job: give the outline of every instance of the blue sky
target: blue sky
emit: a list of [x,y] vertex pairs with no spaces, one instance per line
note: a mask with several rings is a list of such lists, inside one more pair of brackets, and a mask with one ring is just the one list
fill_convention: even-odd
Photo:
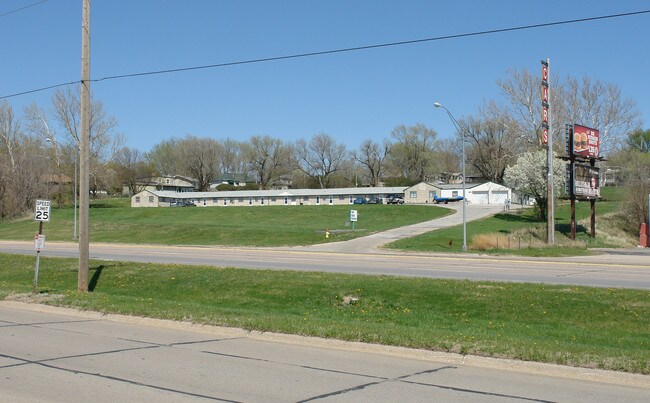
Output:
[[[96,82],[92,84],[93,98],[102,101],[108,113],[116,117],[129,146],[145,151],[165,139],[188,135],[245,140],[254,135],[268,135],[290,141],[320,133],[329,134],[352,149],[369,137],[381,142],[398,125],[426,124],[444,137],[453,135],[453,127],[446,114],[432,106],[441,101],[457,118],[476,113],[485,100],[501,98],[495,81],[506,78],[508,70],[525,68],[538,73],[541,59],[551,58],[552,75],[588,77],[619,85],[624,96],[636,102],[646,129],[650,111],[650,52],[650,13],[635,16],[520,31],[278,61]],[[566,0],[537,1],[505,0],[440,0],[436,1],[306,0],[92,0],[91,78],[232,62],[474,32],[650,9],[650,1]],[[81,0],[10,0],[0,1],[0,96],[80,80]],[[49,109],[54,89],[7,99],[17,112],[33,101]]]

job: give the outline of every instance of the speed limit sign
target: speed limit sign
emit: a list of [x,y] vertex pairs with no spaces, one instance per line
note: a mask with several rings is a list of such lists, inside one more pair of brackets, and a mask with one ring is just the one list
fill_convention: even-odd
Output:
[[50,214],[51,200],[36,200],[35,209],[35,213],[34,220],[42,222],[49,222],[50,218]]

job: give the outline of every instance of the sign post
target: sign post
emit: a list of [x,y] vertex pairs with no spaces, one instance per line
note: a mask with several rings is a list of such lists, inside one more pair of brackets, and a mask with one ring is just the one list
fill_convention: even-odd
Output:
[[35,236],[36,263],[33,284],[33,293],[37,292],[38,277],[40,262],[40,254],[43,250],[45,245],[45,236],[43,233],[43,222],[49,222],[50,216],[51,200],[36,200],[34,220],[39,223],[39,228],[38,232]]
[[547,172],[547,243],[554,244],[554,228],[555,224],[554,213],[554,203],[553,154],[553,139],[551,127],[550,104],[550,59],[541,60],[542,68],[542,78],[541,82],[542,100],[542,143],[547,146],[548,151]]
[[352,224],[352,228],[354,231],[356,223],[358,220],[358,214],[357,210],[350,210],[350,221]]

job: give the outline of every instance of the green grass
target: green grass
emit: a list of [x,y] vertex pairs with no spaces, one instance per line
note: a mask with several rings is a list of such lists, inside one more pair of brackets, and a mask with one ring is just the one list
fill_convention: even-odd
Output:
[[[499,247],[479,251],[483,253],[506,253],[530,256],[565,256],[589,254],[588,248],[603,247],[619,247],[602,229],[608,217],[618,211],[624,196],[622,188],[602,188],[603,200],[596,202],[596,215],[597,231],[595,239],[590,236],[590,221],[591,207],[589,202],[576,202],[576,242],[569,242],[570,226],[570,202],[565,200],[557,201],[555,208],[555,235],[557,246],[544,246],[546,234],[546,222],[540,222],[537,214],[533,208],[520,209],[515,206],[509,211],[500,213],[484,219],[468,222],[466,226],[469,252],[475,251],[474,239],[477,235],[490,234],[499,242]],[[396,241],[386,246],[387,248],[421,252],[462,252],[462,226],[459,225],[430,232],[410,238]],[[536,245],[528,248],[529,244]]]
[[[346,240],[376,232],[433,219],[449,214],[450,210],[429,206],[380,205],[330,206],[282,206],[248,207],[178,208],[129,208],[129,199],[110,199],[92,202],[90,210],[90,242],[140,243],[146,244],[198,245],[256,246],[308,245],[317,243]],[[48,240],[71,241],[73,233],[73,208],[53,208],[50,222],[44,224],[44,231]],[[0,223],[0,239],[10,240],[31,240],[38,227],[31,216],[23,219]],[[347,223],[350,209],[356,209],[359,213],[359,220],[354,232]],[[330,230],[331,236],[327,241],[324,234],[326,229]]]
[[[62,295],[46,301],[50,304],[97,311],[188,321],[199,323],[367,342],[451,352],[518,359],[650,374],[650,291],[634,290],[487,282],[454,281],[428,279],[205,267],[91,261],[91,293],[76,292],[77,271],[75,259],[42,258],[39,282],[40,294]],[[30,293],[33,277],[34,257],[0,254],[0,298],[14,298],[16,293]],[[359,298],[355,304],[345,304],[346,296]]]

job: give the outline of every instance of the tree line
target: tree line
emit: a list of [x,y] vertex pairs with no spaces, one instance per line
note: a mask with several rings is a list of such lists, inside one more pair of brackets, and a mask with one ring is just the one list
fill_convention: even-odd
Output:
[[[125,146],[124,136],[117,131],[117,119],[107,114],[101,101],[92,100],[91,127],[91,192],[119,193],[124,185],[137,194],[143,180],[158,175],[182,175],[195,179],[198,191],[208,190],[211,182],[222,174],[244,174],[254,179],[260,189],[268,189],[279,183],[290,183],[297,188],[326,188],[370,185],[405,186],[422,181],[450,181],[460,172],[461,140],[465,140],[467,172],[498,183],[507,183],[506,170],[518,166],[517,159],[529,153],[542,152],[542,143],[540,77],[524,69],[509,71],[504,80],[496,81],[502,95],[501,101],[487,100],[476,114],[459,118],[460,130],[449,138],[440,138],[435,130],[422,124],[396,126],[388,135],[380,133],[363,141],[357,148],[351,149],[328,134],[320,133],[292,142],[266,135],[255,135],[245,140],[228,138],[220,139],[190,135],[162,140],[146,152]],[[27,107],[20,118],[7,101],[0,102],[0,218],[17,216],[33,208],[34,199],[48,193],[58,204],[69,202],[72,188],[62,178],[73,178],[79,143],[79,95],[76,87],[55,91],[48,109],[34,104]],[[639,114],[633,101],[624,97],[616,85],[587,77],[580,78],[556,76],[551,84],[551,107],[555,152],[561,156],[564,152],[564,123],[577,123],[601,130],[601,152],[633,175],[637,175],[626,157],[616,158],[639,148],[639,137],[644,138]],[[637,157],[643,160],[647,154],[647,148]],[[541,191],[539,202],[546,203]]]

